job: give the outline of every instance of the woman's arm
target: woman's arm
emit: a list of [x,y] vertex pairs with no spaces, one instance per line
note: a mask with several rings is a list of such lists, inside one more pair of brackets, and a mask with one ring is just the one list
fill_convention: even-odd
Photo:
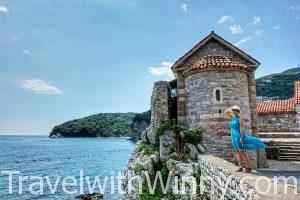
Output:
[[231,113],[231,108],[228,108],[228,109],[224,111],[224,115],[227,119],[231,119],[233,116],[232,111]]

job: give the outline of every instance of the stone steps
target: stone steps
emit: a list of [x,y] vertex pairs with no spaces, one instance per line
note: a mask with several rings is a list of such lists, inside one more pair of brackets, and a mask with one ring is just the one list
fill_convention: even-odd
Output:
[[284,148],[279,148],[280,152],[283,153],[298,153],[299,154],[300,153],[300,149],[298,149],[292,148],[294,149],[288,148],[290,149]]
[[[300,138],[296,138],[298,137],[298,133],[291,138],[275,138],[269,137],[271,138],[261,138],[264,142],[268,144],[268,151],[266,151],[269,155],[268,157],[272,159],[276,159],[284,161],[286,160],[291,161],[300,161]],[[278,136],[285,133],[276,133],[277,137]]]
[[278,156],[278,160],[287,161],[300,161],[300,156]]
[[280,150],[285,151],[289,150],[287,151],[291,150],[300,151],[300,147],[296,146],[293,146],[291,149],[291,146],[279,146]]
[[285,132],[275,133],[277,132],[273,133],[274,132],[267,133],[263,132],[265,133],[259,133],[259,137],[262,138],[300,138],[300,132]]

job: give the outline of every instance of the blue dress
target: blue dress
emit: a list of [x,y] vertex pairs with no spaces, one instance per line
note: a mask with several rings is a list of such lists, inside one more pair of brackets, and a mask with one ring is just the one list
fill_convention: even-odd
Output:
[[266,148],[266,146],[259,138],[255,137],[249,135],[244,133],[243,136],[243,142],[241,145],[240,138],[240,126],[239,121],[240,117],[238,116],[236,116],[232,118],[230,122],[230,129],[232,142],[234,149],[235,153],[236,152],[239,150],[249,150],[262,149]]

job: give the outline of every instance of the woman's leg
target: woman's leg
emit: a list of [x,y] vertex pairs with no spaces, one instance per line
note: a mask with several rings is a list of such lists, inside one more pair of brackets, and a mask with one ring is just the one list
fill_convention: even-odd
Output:
[[250,161],[250,160],[249,156],[245,155],[246,168],[249,169],[251,168]]
[[242,152],[239,150],[237,153],[238,164],[240,168],[243,168],[242,159]]

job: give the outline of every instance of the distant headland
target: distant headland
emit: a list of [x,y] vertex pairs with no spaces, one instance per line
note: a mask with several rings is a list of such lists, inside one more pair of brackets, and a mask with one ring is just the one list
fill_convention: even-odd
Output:
[[71,120],[56,126],[52,130],[49,136],[50,138],[73,137],[131,137],[135,132],[143,131],[138,129],[144,129],[148,127],[150,122],[150,110],[142,113],[134,113],[130,112],[126,113],[104,113],[96,114],[85,117],[78,119]]

